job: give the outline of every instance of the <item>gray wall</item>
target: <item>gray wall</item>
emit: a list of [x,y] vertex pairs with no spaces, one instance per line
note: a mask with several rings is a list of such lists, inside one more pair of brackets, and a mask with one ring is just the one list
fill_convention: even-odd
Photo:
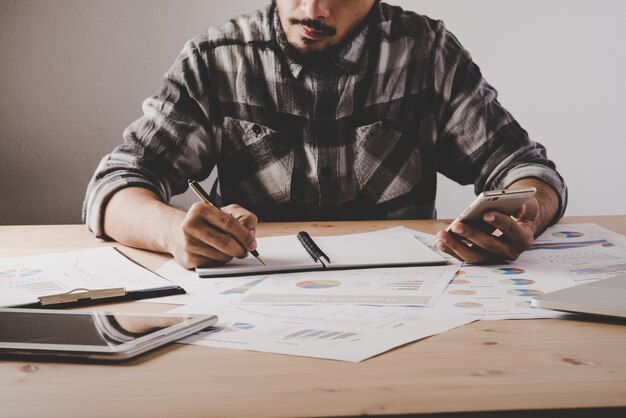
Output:
[[[266,4],[266,0],[223,0],[0,0],[0,224],[79,223],[85,187],[100,158],[120,142],[123,129],[139,115],[142,100],[160,88],[162,74],[169,68],[185,41],[210,25],[217,25],[235,15]],[[500,91],[500,99],[534,138],[544,144],[570,185],[569,215],[626,214],[626,197],[621,184],[626,175],[626,147],[622,146],[626,123],[626,81],[626,49],[623,44],[626,37],[626,2],[615,0],[529,0],[522,2],[510,0],[435,0],[403,1],[394,3],[444,21],[472,53],[489,81]],[[441,178],[438,201],[439,217],[453,217],[472,199],[473,191]],[[177,197],[176,203],[183,206],[194,200],[192,196]]]

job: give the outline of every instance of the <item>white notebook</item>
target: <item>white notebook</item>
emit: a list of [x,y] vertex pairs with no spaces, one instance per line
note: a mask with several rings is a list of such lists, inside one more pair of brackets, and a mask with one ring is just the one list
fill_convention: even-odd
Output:
[[195,268],[199,277],[218,277],[283,272],[334,269],[349,269],[383,267],[397,267],[446,264],[446,260],[407,231],[396,231],[392,232],[379,231],[373,232],[335,236],[310,237],[305,231],[296,235],[262,238],[257,238],[257,249],[267,265],[262,264],[251,255],[244,259],[234,259],[223,266]]

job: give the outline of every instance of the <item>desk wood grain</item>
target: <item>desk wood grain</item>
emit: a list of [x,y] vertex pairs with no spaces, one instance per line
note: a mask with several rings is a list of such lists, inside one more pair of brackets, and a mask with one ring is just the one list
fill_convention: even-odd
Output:
[[[544,319],[540,320],[481,321],[399,348],[358,364],[279,355],[174,344],[130,362],[119,365],[106,365],[0,361],[0,417],[102,417],[106,416],[193,417],[337,416],[447,413],[470,411],[493,411],[568,410],[576,408],[626,408],[626,324]],[[0,256],[70,250],[116,244],[95,239],[80,225],[59,226],[0,226]],[[313,234],[336,234],[379,229],[401,223],[384,222],[288,223],[259,225],[258,235],[292,234],[304,228]],[[626,235],[626,216],[565,218],[564,222],[594,222]],[[156,269],[170,258],[164,255],[123,248],[128,255],[150,268]],[[446,221],[409,221],[401,224],[431,233],[446,225]],[[126,303],[114,306],[122,310],[163,311],[172,308],[165,305]]]

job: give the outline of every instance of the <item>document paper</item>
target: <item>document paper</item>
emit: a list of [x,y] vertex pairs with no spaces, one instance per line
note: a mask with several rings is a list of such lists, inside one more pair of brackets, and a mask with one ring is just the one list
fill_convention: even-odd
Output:
[[127,291],[156,289],[173,285],[170,282],[131,261],[112,247],[78,251],[6,258],[0,259],[0,307],[6,307],[34,303],[38,301],[38,297],[68,292],[75,289],[84,288],[92,290],[124,287]]
[[473,319],[458,315],[432,316],[411,308],[389,307],[374,307],[343,305],[333,306],[250,306],[234,305],[218,307],[210,307],[203,303],[178,308],[172,312],[187,313],[216,312],[219,318],[218,325],[179,341],[204,346],[257,351],[355,362],[359,362],[404,344],[449,330],[473,321]]
[[458,270],[458,266],[434,266],[432,267],[411,267],[388,269],[375,269],[345,270],[299,273],[275,275],[254,285],[240,303],[249,304],[355,304],[409,306],[432,306]]

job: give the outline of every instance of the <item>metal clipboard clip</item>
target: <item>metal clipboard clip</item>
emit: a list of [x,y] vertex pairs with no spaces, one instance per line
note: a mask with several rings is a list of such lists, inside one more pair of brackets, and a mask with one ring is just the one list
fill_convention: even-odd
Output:
[[37,297],[41,306],[46,306],[59,304],[72,303],[87,299],[92,300],[126,296],[127,292],[125,288],[115,288],[91,290],[84,288],[77,288],[66,293]]

